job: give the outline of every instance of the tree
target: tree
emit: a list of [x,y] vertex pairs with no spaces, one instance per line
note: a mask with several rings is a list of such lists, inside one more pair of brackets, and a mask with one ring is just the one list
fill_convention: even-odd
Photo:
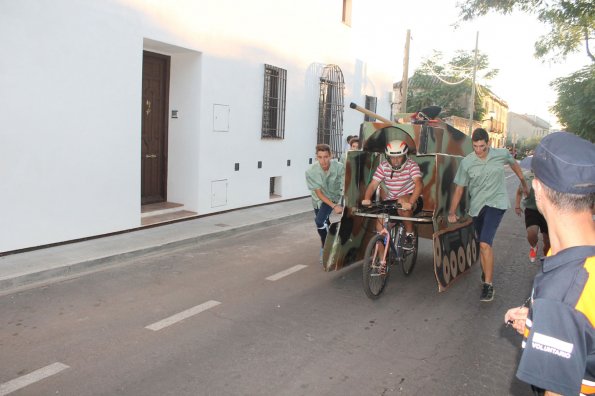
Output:
[[[537,14],[539,20],[550,26],[550,32],[539,39],[535,46],[535,57],[540,58],[552,57],[556,60],[562,60],[569,54],[578,51],[583,45],[587,55],[591,61],[595,63],[595,57],[590,47],[590,41],[595,38],[595,7],[592,0],[554,0],[550,1],[538,0],[466,0],[459,4],[460,16],[463,21],[484,15],[491,11],[508,14],[516,9],[526,12]],[[595,122],[591,114],[595,108],[595,80],[594,63],[566,77],[556,79],[550,85],[556,89],[558,96],[556,103],[550,110],[556,114],[561,124],[569,131],[594,141]]]
[[549,55],[554,60],[558,58],[564,59],[568,54],[576,52],[584,46],[587,56],[595,63],[595,57],[589,45],[590,41],[595,38],[595,7],[592,0],[556,0],[552,1],[536,0],[466,0],[458,5],[462,21],[470,20],[476,17],[486,15],[490,10],[503,14],[509,14],[518,9],[525,12],[536,14],[539,20],[550,26],[550,32],[540,38],[535,44],[535,56],[543,59]]
[[572,132],[589,140],[595,143],[595,118],[593,115],[595,108],[595,65],[591,64],[568,76],[559,78],[555,80],[550,84],[558,93],[558,98],[554,106],[550,108],[558,118],[567,131]]
[[[434,51],[433,57],[425,59],[421,66],[415,71],[409,82],[407,105],[407,112],[414,112],[431,105],[436,105],[442,107],[441,117],[453,116],[468,117],[468,104],[467,99],[471,91],[474,52],[458,50],[451,60],[444,62],[440,51]],[[498,73],[498,69],[489,69],[489,63],[487,55],[478,53],[477,64],[477,77],[482,81],[491,79]],[[485,113],[481,97],[483,93],[482,86],[477,87],[475,99],[474,120],[482,120]]]

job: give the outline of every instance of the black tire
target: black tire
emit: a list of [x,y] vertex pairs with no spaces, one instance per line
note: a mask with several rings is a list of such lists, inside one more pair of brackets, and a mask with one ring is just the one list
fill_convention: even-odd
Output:
[[416,262],[418,247],[418,241],[417,226],[414,229],[414,235],[413,250],[403,250],[402,271],[407,276],[411,274],[415,266]]
[[[379,275],[378,273],[380,258],[374,255],[375,247],[377,243],[383,243],[384,237],[381,235],[375,235],[369,242],[366,248],[363,265],[363,286],[365,293],[369,298],[374,300],[379,298],[385,287],[388,278],[389,268],[388,264],[384,275]],[[387,257],[387,262],[390,262],[390,257]],[[390,248],[387,247],[389,250],[388,254],[391,255]]]

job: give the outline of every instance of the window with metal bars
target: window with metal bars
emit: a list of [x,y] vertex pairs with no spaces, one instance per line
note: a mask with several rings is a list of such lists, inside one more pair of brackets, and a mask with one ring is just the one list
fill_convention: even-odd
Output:
[[327,65],[323,70],[320,80],[319,112],[318,121],[318,130],[317,143],[324,143],[330,145],[333,157],[339,158],[341,156],[343,144],[342,140],[344,99],[344,90],[345,86],[343,74],[340,68],[336,65]]
[[287,71],[277,67],[265,64],[264,75],[263,102],[262,125],[262,130],[261,137],[269,139],[284,139],[285,118],[286,96]]
[[[377,98],[375,97],[366,95],[365,100],[365,108],[375,113],[376,113],[377,103]],[[375,121],[376,119],[372,117],[371,117],[366,114],[364,117],[364,121]]]

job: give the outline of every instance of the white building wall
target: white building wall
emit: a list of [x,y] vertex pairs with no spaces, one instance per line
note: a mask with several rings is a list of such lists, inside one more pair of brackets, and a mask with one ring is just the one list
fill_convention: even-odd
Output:
[[139,225],[140,191],[140,147],[139,108],[141,88],[138,70],[141,66],[138,37],[130,32],[132,22],[117,13],[97,9],[82,2],[56,1],[1,1],[0,6],[0,118],[0,179],[2,185],[0,199],[0,252],[131,228]]
[[[373,0],[365,4],[354,3],[352,28],[341,23],[342,0],[318,1],[265,0],[248,2],[226,0],[178,1],[135,0],[94,2],[78,0],[23,0],[15,2],[0,1],[0,134],[0,224],[0,252],[4,252],[140,227],[140,166],[142,54],[146,50],[171,56],[169,110],[178,110],[178,119],[168,118],[168,201],[183,203],[187,209],[203,214],[269,202],[269,177],[281,177],[281,200],[309,195],[303,179],[316,142],[319,78],[325,65],[338,64],[345,77],[344,135],[356,133],[364,116],[347,108],[352,100],[362,105],[365,94],[378,97],[378,114],[390,117],[389,92],[402,64],[400,51],[383,51],[394,47],[392,10],[378,11]],[[264,63],[288,70],[285,140],[261,140],[261,130]],[[214,131],[214,108],[229,110],[229,130]],[[234,171],[234,163],[240,163],[240,171]],[[223,205],[220,193],[227,190]],[[213,203],[213,185],[218,191]]]
[[508,135],[513,139],[519,140],[545,136],[550,133],[550,126],[547,122],[536,116],[532,115],[522,115],[512,112],[508,112]]

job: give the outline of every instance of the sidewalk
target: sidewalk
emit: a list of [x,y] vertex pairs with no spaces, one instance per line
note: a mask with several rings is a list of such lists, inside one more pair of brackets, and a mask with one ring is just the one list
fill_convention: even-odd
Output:
[[120,260],[128,259],[162,250],[191,244],[203,240],[226,236],[239,231],[246,231],[256,227],[277,224],[282,222],[312,215],[311,197],[246,208],[155,227],[142,229],[125,233],[4,256],[0,257],[0,293],[11,292],[29,286],[68,277],[85,272],[98,270],[116,263]]

